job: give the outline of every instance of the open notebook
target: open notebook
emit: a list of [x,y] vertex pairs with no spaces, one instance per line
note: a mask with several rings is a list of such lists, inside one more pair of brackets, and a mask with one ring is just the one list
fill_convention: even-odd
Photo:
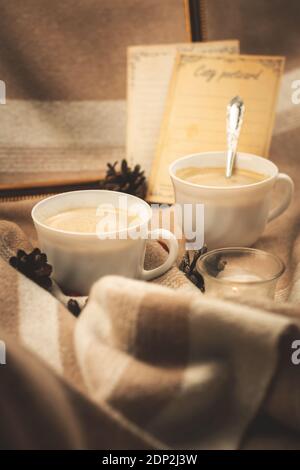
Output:
[[273,127],[277,97],[285,58],[272,56],[238,55],[234,56],[179,53],[177,59],[173,73],[160,132],[159,140],[152,168],[149,184],[148,200],[155,202],[162,202],[169,203],[173,202],[173,190],[168,172],[168,168],[171,162],[180,157],[189,154],[203,151],[226,150],[226,110],[228,102],[237,94],[243,98],[245,105],[245,116],[238,147],[239,151],[251,153],[267,157]]
[[130,163],[139,163],[149,176],[157,144],[167,96],[177,52],[192,52],[222,54],[237,54],[239,50],[239,42],[234,40],[166,45],[128,47],[127,70],[127,157]]

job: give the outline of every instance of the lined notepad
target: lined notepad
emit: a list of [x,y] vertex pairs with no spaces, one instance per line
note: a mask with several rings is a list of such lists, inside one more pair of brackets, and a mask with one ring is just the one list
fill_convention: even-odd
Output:
[[274,120],[277,96],[285,58],[277,57],[244,55],[230,56],[217,56],[180,53],[177,58],[167,99],[159,140],[151,173],[149,184],[148,201],[173,203],[173,190],[168,172],[168,168],[171,162],[180,157],[194,152],[226,150],[226,110],[228,102],[236,95],[241,96],[245,104],[245,116],[238,147],[238,151],[251,153],[267,157],[268,153]]
[[127,87],[127,159],[131,164],[140,163],[148,177],[149,175],[157,144],[170,82],[177,52],[189,52],[223,54],[237,54],[239,50],[239,42],[235,40],[167,45],[144,46],[128,47]]

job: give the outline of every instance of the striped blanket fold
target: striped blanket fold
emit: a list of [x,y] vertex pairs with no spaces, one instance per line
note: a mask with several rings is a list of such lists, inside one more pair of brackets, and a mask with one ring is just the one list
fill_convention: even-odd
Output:
[[[289,352],[291,343],[300,333],[294,322],[287,315],[295,315],[299,311],[288,305],[275,307],[273,313],[266,312],[261,306],[242,305],[210,298],[199,293],[174,292],[168,288],[113,276],[100,279],[94,286],[87,305],[75,326],[75,346],[81,372],[89,392],[99,402],[104,400],[158,440],[171,448],[224,449],[238,448],[245,431],[262,406],[274,417],[300,429],[300,415],[297,409],[297,391],[283,392],[284,382],[292,377],[284,375],[289,369],[294,380],[299,381],[299,374],[291,366]],[[281,372],[277,369],[279,357],[285,357]],[[268,393],[272,379],[275,379],[275,389]]]
[[[29,251],[32,246],[28,238],[36,245],[32,228],[28,224],[26,231],[29,237],[14,223],[3,220],[0,224],[0,273],[1,279],[0,300],[2,308],[0,319],[0,333],[30,351],[60,376],[63,383],[90,402],[94,409],[105,410],[105,419],[114,424],[104,439],[99,439],[99,446],[115,446],[115,427],[122,429],[117,446],[138,447],[234,449],[242,446],[248,429],[257,417],[265,415],[290,428],[295,436],[300,429],[300,417],[297,394],[300,383],[298,369],[291,362],[291,342],[300,337],[298,325],[299,305],[291,302],[245,301],[241,304],[210,298],[196,290],[176,267],[154,282],[148,283],[112,276],[104,277],[93,286],[87,305],[76,320],[60,301],[15,270],[6,262],[19,247]],[[150,268],[160,263],[166,254],[157,242],[148,245],[145,267]],[[99,417],[99,430],[104,424]],[[65,415],[63,405],[60,416]]]

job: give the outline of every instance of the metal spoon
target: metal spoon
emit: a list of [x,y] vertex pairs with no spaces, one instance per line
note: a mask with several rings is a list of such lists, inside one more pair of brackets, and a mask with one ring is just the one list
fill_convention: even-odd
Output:
[[227,107],[227,150],[226,173],[226,177],[230,178],[232,175],[233,168],[236,155],[237,147],[240,131],[242,126],[243,118],[245,107],[242,99],[239,96],[235,96],[229,103]]

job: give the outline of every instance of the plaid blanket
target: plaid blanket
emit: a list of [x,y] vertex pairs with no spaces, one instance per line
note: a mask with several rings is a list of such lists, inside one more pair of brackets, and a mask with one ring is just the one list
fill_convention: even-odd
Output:
[[[275,301],[247,299],[240,303],[210,298],[196,289],[176,267],[152,283],[147,283],[114,277],[100,279],[93,287],[87,304],[77,320],[65,307],[66,299],[57,292],[50,294],[13,269],[7,262],[19,247],[29,251],[37,242],[29,211],[35,201],[0,203],[0,338],[7,343],[8,364],[0,367],[0,411],[2,418],[0,428],[0,446],[22,448],[231,448],[299,448],[300,415],[299,406],[299,368],[291,363],[292,341],[300,338],[299,324],[300,308],[300,276],[299,195],[300,181],[298,151],[300,147],[299,108],[291,104],[291,83],[299,74],[299,69],[288,73],[285,78],[271,151],[271,159],[294,178],[296,189],[294,202],[287,212],[268,226],[256,247],[280,254],[288,268],[278,284]],[[146,266],[150,268],[161,262],[166,253],[155,241],[147,247]]]
[[[247,437],[250,429],[252,434],[257,419],[271,419],[290,429],[293,445],[297,447],[300,422],[298,402],[299,369],[291,363],[291,342],[300,337],[298,325],[299,312],[299,247],[295,222],[298,216],[298,207],[295,203],[288,213],[271,226],[258,245],[279,252],[286,261],[293,259],[278,287],[276,302],[247,300],[237,303],[208,297],[191,284],[175,266],[165,275],[151,283],[110,276],[100,279],[93,287],[87,304],[77,320],[65,307],[65,298],[55,290],[52,294],[41,288],[6,263],[19,247],[28,251],[37,245],[35,232],[30,220],[30,210],[35,201],[2,204],[0,230],[0,274],[1,278],[0,297],[1,308],[0,325],[0,337],[6,338],[9,344],[29,351],[46,365],[60,377],[59,387],[65,387],[84,401],[75,410],[70,401],[61,403],[61,412],[55,417],[54,436],[61,424],[88,405],[102,414],[98,419],[99,430],[96,425],[80,440],[70,439],[73,446],[95,447],[95,439],[103,425],[104,415],[107,433],[97,441],[97,447],[156,448],[222,448],[233,449],[256,444],[255,437]],[[161,263],[166,255],[162,247],[156,241],[148,244],[145,267],[151,268]],[[12,401],[15,392],[1,381],[4,391]],[[81,418],[75,421],[80,436],[85,428]],[[39,406],[47,416],[47,408],[42,404],[46,397],[39,396]],[[284,226],[287,231],[283,240],[275,236]],[[14,435],[17,447],[29,446]],[[34,370],[27,365],[30,381],[34,382]],[[0,372],[13,366],[18,358],[18,353],[12,363],[2,367]],[[71,442],[62,440],[60,445],[68,447]],[[44,447],[36,437],[33,445]],[[53,373],[49,371],[44,380],[50,380]],[[32,416],[34,406],[27,411]],[[45,446],[54,445],[50,439]],[[29,419],[25,412],[24,423]]]

